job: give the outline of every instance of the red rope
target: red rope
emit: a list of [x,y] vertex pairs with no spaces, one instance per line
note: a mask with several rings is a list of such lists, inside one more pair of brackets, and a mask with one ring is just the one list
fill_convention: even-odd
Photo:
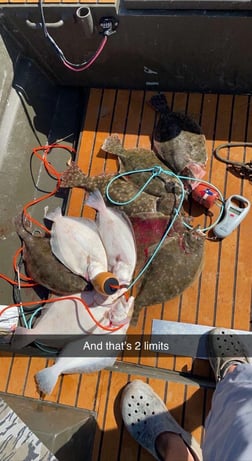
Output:
[[11,304],[3,308],[0,312],[0,317],[6,311],[11,308],[16,307],[31,306],[43,303],[50,303],[55,302],[62,301],[66,299],[71,300],[75,300],[81,301],[84,307],[96,325],[106,331],[107,331],[111,332],[119,330],[125,324],[120,324],[119,326],[113,327],[107,327],[103,325],[98,321],[96,319],[92,313],[90,308],[89,307],[82,298],[80,298],[76,296],[65,296],[61,297],[56,297],[41,301],[42,300],[26,302],[18,303]]
[[[42,229],[47,233],[50,233],[50,230],[30,215],[27,210],[32,206],[54,195],[58,190],[60,186],[60,180],[62,173],[57,171],[48,160],[48,155],[52,149],[58,148],[66,150],[73,154],[77,153],[74,148],[64,145],[55,143],[45,146],[41,146],[33,149],[33,153],[43,164],[48,174],[57,180],[57,184],[53,191],[46,194],[37,199],[35,199],[27,203],[23,208],[23,213],[26,219]],[[66,299],[73,300],[77,300],[81,301],[91,318],[97,326],[104,330],[109,332],[116,331],[122,328],[123,324],[116,327],[105,327],[96,320],[89,307],[82,298],[74,296],[64,296],[66,297],[52,298],[47,300],[43,300],[43,303],[50,303]],[[1,273],[0,277],[11,284],[22,288],[38,286],[31,278],[19,273],[19,276],[24,282],[16,281]],[[31,305],[41,304],[41,300],[37,301],[27,302],[11,304],[4,308],[0,312],[0,317],[7,309],[14,307],[33,306]],[[13,257],[13,267],[15,272],[18,272],[17,258],[23,252],[23,245],[15,253]],[[43,150],[43,156],[38,153]]]

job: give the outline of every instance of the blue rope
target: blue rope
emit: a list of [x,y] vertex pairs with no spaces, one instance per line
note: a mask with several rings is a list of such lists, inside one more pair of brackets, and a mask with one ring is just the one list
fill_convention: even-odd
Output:
[[[38,348],[44,352],[49,353],[53,355],[56,355],[58,352],[58,350],[52,348],[48,348],[46,347],[41,343],[36,341],[35,343]],[[43,308],[44,307],[39,307],[34,311],[29,320],[28,324],[26,328],[32,329],[32,324],[34,319],[37,315]]]
[[[150,168],[135,170],[120,173],[111,179],[107,185],[105,193],[109,201],[113,204],[119,206],[127,205],[131,203],[135,200],[142,194],[153,179],[163,174],[173,177],[178,181],[181,189],[181,194],[178,206],[174,207],[172,219],[152,254],[136,277],[128,287],[128,290],[130,290],[147,269],[157,254],[171,229],[179,214],[185,198],[185,189],[182,180],[188,180],[200,182],[214,188],[218,193],[222,203],[220,212],[218,217],[213,224],[201,230],[201,232],[205,232],[215,226],[219,221],[222,215],[224,199],[219,189],[207,181],[200,180],[196,178],[178,175],[169,170],[164,170],[160,165],[156,165]],[[110,188],[114,182],[122,177],[147,172],[152,173],[143,186],[128,200],[124,202],[118,202],[112,199],[109,192]],[[34,318],[44,307],[39,307],[31,316],[28,324],[22,307],[21,306],[20,311],[26,328],[32,328],[32,325]],[[52,349],[48,349],[36,341],[36,345],[43,351],[48,353],[55,354],[59,352]],[[192,230],[193,228],[183,221],[184,226]]]
[[[153,179],[164,173],[174,177],[179,180],[179,178],[176,174],[172,172],[167,170],[162,170],[164,169],[160,166],[156,166],[146,169],[133,170],[126,172],[120,173],[110,180],[106,188],[106,195],[108,199],[112,204],[122,206],[122,205],[126,205],[131,203],[138,198],[152,180]],[[110,195],[109,193],[109,189],[115,180],[128,175],[143,173],[144,172],[150,172],[152,173],[148,180],[146,182],[137,192],[132,198],[127,201],[123,202],[118,202],[113,200]],[[180,181],[182,186],[182,190],[184,190],[184,187],[182,181]]]
[[[44,307],[40,307],[35,310],[31,316],[28,322],[27,321],[25,316],[28,315],[29,315],[29,313],[25,313],[23,307],[21,306],[20,305],[19,310],[20,314],[22,318],[22,320],[26,329],[31,329],[34,318],[43,308]],[[44,352],[54,355],[58,354],[58,350],[51,348],[47,348],[39,342],[35,341],[34,343],[38,348]]]
[[28,323],[27,328],[31,329],[32,328],[32,324],[34,319],[34,317],[36,317],[39,312],[44,308],[42,307],[40,307],[36,309],[31,316]]
[[[106,190],[106,195],[108,199],[112,204],[121,206],[130,204],[131,203],[138,198],[152,180],[159,175],[164,174],[173,177],[178,181],[181,188],[181,195],[178,207],[174,209],[173,217],[159,242],[156,247],[153,253],[147,261],[141,270],[129,286],[128,290],[132,288],[133,286],[139,279],[147,269],[153,260],[160,249],[167,236],[179,214],[183,204],[185,197],[185,189],[183,184],[182,179],[196,181],[207,185],[215,188],[219,195],[220,199],[222,203],[220,212],[218,218],[214,222],[214,223],[207,227],[202,229],[201,232],[205,232],[209,230],[215,226],[219,221],[222,215],[224,198],[218,188],[207,181],[197,179],[197,178],[178,175],[171,171],[163,169],[160,165],[156,165],[151,168],[127,171],[119,174],[112,178],[107,185]],[[112,199],[110,195],[109,190],[112,185],[114,181],[122,177],[145,172],[151,172],[151,175],[142,187],[128,200],[124,202],[118,202]],[[183,221],[184,226],[192,230],[194,228]]]

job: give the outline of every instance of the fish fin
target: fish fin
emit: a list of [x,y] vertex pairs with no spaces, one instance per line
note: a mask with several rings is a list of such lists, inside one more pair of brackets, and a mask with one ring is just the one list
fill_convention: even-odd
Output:
[[99,211],[106,209],[106,206],[102,195],[99,189],[94,190],[96,191],[90,193],[86,201],[85,202],[86,205]]
[[72,220],[82,224],[89,228],[90,229],[98,233],[98,230],[97,225],[95,221],[89,218],[78,217],[70,216],[71,217],[66,217]]
[[117,134],[114,134],[106,138],[102,145],[102,149],[107,152],[118,156],[123,157],[125,156],[125,151],[119,138]]
[[148,211],[145,211],[137,213],[137,215],[133,215],[130,219],[133,223],[139,219],[143,220],[155,218],[163,219],[169,221],[169,216],[165,215],[161,212],[157,211],[156,212]]
[[[137,251],[136,241],[134,228],[131,221],[129,217],[125,212],[120,210],[115,207],[111,207],[113,208],[110,208],[110,212],[112,212],[116,215],[123,221],[125,221],[131,231],[134,242],[135,247],[135,251]],[[120,259],[121,258],[117,259],[120,260]]]
[[120,214],[122,217],[126,222],[131,230],[135,245],[135,252],[137,248],[136,243],[135,233],[133,225],[128,215],[123,211],[115,210],[113,209],[114,212]]
[[130,320],[133,314],[134,308],[135,298],[132,296],[131,296],[127,299],[126,300],[127,304],[126,306],[126,310],[127,316],[129,317],[129,321]]
[[23,212],[22,212],[18,214],[18,215],[13,218],[13,222],[15,226],[17,234],[23,239],[27,236],[28,232],[27,231],[24,227],[23,220]]
[[35,379],[36,383],[40,392],[44,394],[51,394],[56,384],[59,374],[57,368],[54,364],[53,366],[43,369],[37,373],[36,372]]
[[167,113],[171,112],[171,110],[167,103],[167,102],[166,98],[164,94],[158,94],[153,96],[152,96],[149,102],[150,106],[155,110],[161,113]]
[[58,206],[55,210],[48,213],[48,207],[47,205],[44,209],[44,218],[45,218],[51,221],[55,221],[55,219],[62,216],[61,208],[59,207]]
[[71,163],[67,170],[63,172],[60,178],[60,187],[63,188],[81,187],[85,187],[87,184],[89,180],[88,176],[86,176],[75,162],[71,162]]

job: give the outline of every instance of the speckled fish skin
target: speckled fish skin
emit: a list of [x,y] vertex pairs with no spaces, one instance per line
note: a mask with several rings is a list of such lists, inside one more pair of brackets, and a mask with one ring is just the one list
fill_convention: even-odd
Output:
[[[119,158],[120,164],[120,171],[134,171],[144,169],[148,169],[157,166],[162,168],[168,172],[172,173],[167,167],[156,155],[152,150],[141,148],[124,149],[118,136],[115,134],[106,138],[102,146],[102,149],[107,152],[115,155]],[[161,174],[152,179],[151,181],[145,189],[146,193],[159,197],[170,191],[174,184],[178,182],[176,178],[162,172]],[[143,187],[151,176],[151,172],[143,172],[138,174],[136,173],[129,176],[131,182],[132,182],[139,188]]]
[[[136,215],[143,212],[151,212],[155,213],[157,211],[169,216],[172,212],[177,202],[176,191],[174,191],[174,184],[172,183],[170,192],[166,192],[162,196],[158,197],[142,192],[132,203],[125,205],[119,205],[118,208],[129,216]],[[98,188],[102,194],[107,206],[115,206],[108,199],[106,195],[106,189],[109,182],[117,175],[102,175],[91,177],[89,177],[83,173],[76,163],[72,162],[66,171],[61,175],[61,188],[69,188],[78,187],[83,188],[88,192],[93,192]],[[137,194],[138,188],[129,180],[127,180],[120,178],[111,183],[109,190],[109,194],[112,200],[116,202],[125,202],[129,200]]]
[[[186,288],[190,286],[202,270],[203,265],[204,247],[204,237],[196,231],[185,230],[183,237],[179,234],[167,238],[141,280],[135,300],[135,306],[132,319],[132,324],[136,324],[141,308],[167,301],[181,294]],[[155,247],[149,248],[149,254],[152,253]]]
[[83,278],[74,274],[61,263],[58,260],[53,254],[51,250],[49,237],[42,237],[34,236],[25,229],[23,223],[23,216],[22,213],[16,217],[14,221],[17,233],[24,242],[24,261],[27,274],[37,283],[45,287],[55,293],[65,295],[73,294],[84,290],[87,285],[87,281]]
[[206,140],[201,128],[193,119],[185,114],[170,111],[165,96],[162,94],[151,97],[150,103],[153,108],[160,113],[158,122],[154,132],[154,146],[159,156],[169,168],[177,174],[181,173],[184,169],[195,163],[200,167],[204,169],[207,161]]

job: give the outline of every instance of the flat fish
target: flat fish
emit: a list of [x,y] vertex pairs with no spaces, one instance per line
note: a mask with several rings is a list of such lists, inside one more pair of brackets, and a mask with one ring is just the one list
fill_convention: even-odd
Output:
[[62,188],[71,188],[76,187],[83,188],[88,192],[93,192],[97,189],[99,189],[104,199],[107,206],[117,206],[120,210],[124,212],[129,216],[144,212],[155,212],[157,211],[166,215],[170,215],[172,212],[176,203],[176,197],[174,192],[167,192],[158,198],[145,192],[143,192],[137,196],[139,188],[129,180],[119,178],[112,182],[109,188],[109,195],[113,201],[121,203],[129,201],[132,197],[137,197],[130,203],[122,205],[114,205],[108,198],[106,194],[106,188],[110,181],[116,177],[116,175],[102,175],[91,177],[85,175],[75,162],[72,162],[65,172],[62,172],[60,184]]
[[[56,301],[46,304],[37,320],[32,328],[17,327],[12,342],[12,348],[18,350],[35,341],[39,341],[44,344],[52,347],[61,348],[66,344],[74,340],[74,335],[79,336],[95,334],[108,334],[108,331],[96,324],[96,322],[106,327],[110,326],[112,322],[115,325],[129,321],[128,316],[128,303],[123,296],[116,300],[113,304],[99,305],[95,302],[96,292],[93,290],[75,294],[73,299],[71,297],[64,297]],[[81,300],[89,307],[92,317],[89,314]]]
[[[115,155],[119,158],[120,166],[120,171],[133,171],[152,168],[156,166],[161,168],[167,171],[167,174],[162,173],[152,179],[145,189],[147,193],[158,197],[162,196],[168,192],[176,192],[176,185],[177,187],[177,192],[180,193],[180,186],[177,179],[173,176],[171,171],[156,155],[152,150],[141,148],[124,149],[118,136],[115,134],[106,138],[102,146],[102,149],[107,152]],[[139,173],[136,173],[129,175],[130,181],[134,183],[139,188],[143,187],[147,182],[151,176],[151,172],[143,172]]]
[[98,189],[89,195],[85,203],[89,206],[97,210],[96,219],[96,224],[106,251],[108,263],[108,270],[114,273],[120,284],[130,284],[136,265],[136,247],[134,233],[130,220],[124,213],[124,216],[121,212],[106,206],[100,191]]
[[[132,324],[136,324],[141,308],[167,301],[179,295],[188,287],[189,287],[201,272],[203,267],[204,247],[205,237],[195,230],[185,230],[183,237],[178,233],[171,237],[167,237],[161,248],[156,255],[140,281],[140,286],[136,294],[134,313],[132,317]],[[151,255],[154,249],[153,247],[149,247],[149,254]]]
[[167,228],[170,222],[170,218],[167,216],[165,216],[161,213],[141,213],[130,217],[131,222],[133,227],[136,241],[137,251],[137,257],[138,267],[144,264],[148,257],[148,249],[153,245],[158,244]]
[[[56,384],[58,377],[62,374],[84,373],[88,373],[102,370],[106,367],[113,365],[116,360],[116,353],[110,353],[110,351],[104,351],[98,356],[93,356],[94,352],[90,354],[83,352],[83,345],[87,339],[92,345],[92,338],[94,339],[95,335],[91,336],[86,336],[82,339],[79,339],[70,343],[65,346],[56,360],[54,365],[41,370],[35,376],[35,380],[38,386],[38,390],[44,394],[50,394]],[[106,342],[112,335],[120,335],[120,341],[123,341],[128,328],[130,318],[126,321],[120,330],[115,332],[112,332],[106,335]],[[134,298],[131,296],[127,302],[126,299],[123,311],[124,315],[129,315],[133,308],[134,302]],[[78,355],[78,351],[82,351],[79,357]]]
[[[149,248],[153,246],[158,244],[164,235],[171,223],[171,218],[160,213],[140,213],[137,215],[133,216],[130,218],[134,231],[136,241],[137,249],[137,255],[138,265],[145,263],[150,255]],[[172,225],[168,232],[167,237],[173,237],[174,235],[178,235],[182,236],[185,232],[185,228],[184,221],[189,225],[190,220],[185,217],[179,216]]]
[[14,220],[16,231],[24,243],[24,247],[23,254],[26,272],[33,280],[35,282],[43,286],[54,293],[65,295],[74,294],[74,293],[83,291],[87,286],[87,282],[84,278],[74,274],[61,263],[54,255],[51,250],[50,241],[49,237],[45,236],[43,237],[33,235],[25,229],[23,222],[23,216],[21,212]]
[[[46,304],[43,308],[41,316],[36,321],[32,328],[28,328],[17,326],[12,342],[13,349],[20,349],[35,341],[39,341],[48,346],[57,347],[61,348],[66,343],[71,341],[73,335],[91,334],[95,332],[104,333],[102,329],[97,327],[89,315],[81,301],[77,299],[71,299],[71,297],[62,297],[62,300],[60,300]],[[105,325],[109,325],[109,319],[107,315],[108,307],[97,306],[91,308],[92,314],[98,322]],[[94,291],[73,294],[75,298],[83,299],[86,304],[92,307],[94,296]],[[59,337],[57,342],[57,334]]]
[[83,276],[86,280],[91,281],[100,273],[107,272],[107,257],[105,249],[100,237],[97,227],[94,221],[88,219],[63,216],[59,207],[55,211],[48,213],[45,208],[45,217],[53,222],[50,241],[52,251],[57,258],[70,270],[74,273]]
[[[154,132],[154,147],[159,156],[166,165],[173,171],[178,174],[194,177],[200,179],[205,175],[205,170],[207,159],[206,140],[201,128],[193,119],[185,114],[177,112],[172,112],[169,108],[164,94],[160,94],[152,97],[150,103],[153,108],[160,113],[158,122]],[[192,188],[196,187],[197,181],[191,181],[190,184]]]

